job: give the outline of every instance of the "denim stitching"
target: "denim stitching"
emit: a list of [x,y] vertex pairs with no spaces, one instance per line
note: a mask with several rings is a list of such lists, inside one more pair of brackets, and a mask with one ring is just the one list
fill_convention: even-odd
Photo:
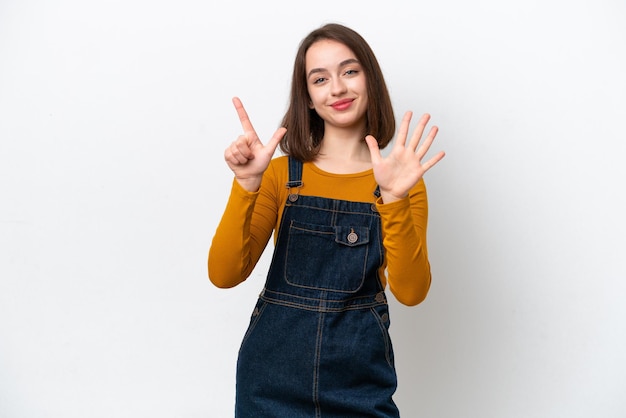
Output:
[[266,301],[263,301],[264,303],[256,305],[251,316],[253,317],[244,336],[242,340],[241,346],[245,345],[246,342],[258,323],[267,305]]
[[315,412],[316,418],[321,418],[321,406],[319,400],[319,371],[321,359],[321,347],[323,332],[323,325],[324,313],[320,312],[318,320],[318,327],[316,341],[314,368],[313,389],[313,400],[315,407]]
[[381,332],[381,336],[384,342],[385,350],[385,355],[388,365],[392,368],[394,367],[390,356],[390,339],[389,334],[386,327],[378,313],[374,308],[370,308],[371,311],[375,318],[376,322],[379,327]]

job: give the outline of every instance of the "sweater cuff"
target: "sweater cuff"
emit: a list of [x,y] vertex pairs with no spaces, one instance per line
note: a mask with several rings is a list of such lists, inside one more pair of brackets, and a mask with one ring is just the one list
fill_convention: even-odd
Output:
[[410,199],[407,195],[407,197],[401,199],[390,203],[383,203],[382,198],[378,197],[376,200],[376,207],[379,213],[383,214],[392,213],[399,211],[406,210],[410,209]]
[[248,191],[242,187],[236,179],[237,178],[233,178],[231,190],[231,195],[244,200],[248,200],[255,201],[258,195],[259,195],[259,191],[252,192]]

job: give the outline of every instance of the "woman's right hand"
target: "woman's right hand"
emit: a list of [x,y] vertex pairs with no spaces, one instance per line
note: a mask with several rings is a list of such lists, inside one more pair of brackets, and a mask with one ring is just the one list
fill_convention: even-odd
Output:
[[266,146],[261,142],[249,119],[248,115],[240,99],[234,96],[233,102],[239,117],[243,130],[243,134],[238,137],[225,151],[224,156],[226,163],[233,172],[237,180],[242,187],[248,191],[253,192],[257,191],[260,186],[262,177],[269,164],[280,141],[286,133],[286,128],[282,127],[278,129],[270,139]]

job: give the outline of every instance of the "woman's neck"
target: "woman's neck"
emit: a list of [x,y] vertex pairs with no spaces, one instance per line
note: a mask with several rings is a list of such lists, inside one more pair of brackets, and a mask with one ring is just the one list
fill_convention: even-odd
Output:
[[338,174],[348,174],[365,171],[372,168],[370,152],[364,139],[361,135],[345,135],[341,137],[337,135],[328,135],[327,132],[322,141],[319,153],[313,161],[316,166],[325,171]]

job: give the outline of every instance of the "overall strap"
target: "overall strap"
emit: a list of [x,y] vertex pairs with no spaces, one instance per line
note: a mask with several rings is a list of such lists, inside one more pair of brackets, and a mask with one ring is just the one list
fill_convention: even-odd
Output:
[[[289,165],[289,179],[287,183],[286,182],[286,187],[289,191],[288,200],[293,203],[298,199],[299,189],[303,186],[302,177],[302,162],[290,156],[288,157]],[[295,193],[292,190],[292,189],[296,188]]]
[[302,187],[303,184],[301,180],[302,178],[302,162],[290,156],[288,157],[289,165],[289,180],[286,185],[287,188]]

